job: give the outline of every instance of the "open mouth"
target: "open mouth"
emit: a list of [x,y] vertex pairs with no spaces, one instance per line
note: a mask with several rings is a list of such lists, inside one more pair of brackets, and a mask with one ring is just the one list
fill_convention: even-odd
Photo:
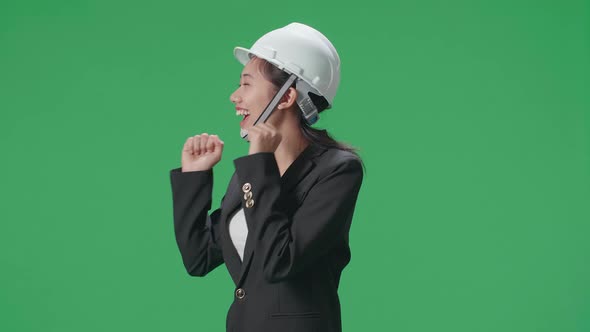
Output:
[[249,115],[245,115],[241,121],[240,124],[242,126],[244,126],[245,123],[247,118],[249,117]]
[[241,116],[243,117],[240,123],[240,125],[242,125],[244,124],[246,120],[250,115],[249,111],[242,109],[238,109],[236,110],[236,114],[237,116]]

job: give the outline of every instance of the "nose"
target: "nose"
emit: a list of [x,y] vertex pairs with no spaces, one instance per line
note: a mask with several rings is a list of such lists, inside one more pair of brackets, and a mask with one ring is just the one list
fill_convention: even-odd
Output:
[[235,104],[237,104],[240,100],[238,93],[237,94],[238,89],[236,89],[230,96],[230,101]]

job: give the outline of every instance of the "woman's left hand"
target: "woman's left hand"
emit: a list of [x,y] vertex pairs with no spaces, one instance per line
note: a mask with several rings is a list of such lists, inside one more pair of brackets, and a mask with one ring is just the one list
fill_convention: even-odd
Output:
[[248,129],[248,136],[250,143],[249,154],[264,152],[274,152],[282,140],[282,136],[276,128],[270,124],[266,123],[260,123]]

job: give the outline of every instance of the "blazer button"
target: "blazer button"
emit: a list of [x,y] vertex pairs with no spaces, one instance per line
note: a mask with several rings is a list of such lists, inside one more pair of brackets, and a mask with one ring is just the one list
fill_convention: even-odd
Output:
[[238,288],[236,291],[236,297],[239,299],[243,299],[245,296],[245,292],[242,288]]
[[251,189],[251,184],[249,183],[245,183],[242,188],[243,192],[246,193],[250,191]]
[[252,199],[250,199],[246,201],[246,207],[249,208],[253,207],[254,205],[254,200]]
[[252,197],[252,192],[246,192],[244,195],[244,200],[250,200]]

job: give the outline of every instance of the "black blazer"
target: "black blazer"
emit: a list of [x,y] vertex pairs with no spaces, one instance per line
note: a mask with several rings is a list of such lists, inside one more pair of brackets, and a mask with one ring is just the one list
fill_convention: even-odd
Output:
[[[340,305],[337,290],[342,270],[350,262],[349,232],[359,189],[363,178],[362,163],[353,153],[337,149],[324,149],[310,144],[297,158],[281,177],[273,153],[259,153],[234,159],[235,171],[219,208],[208,215],[211,206],[213,182],[212,170],[181,173],[180,167],[170,171],[173,199],[174,224],[176,239],[186,269],[191,276],[204,276],[221,264],[225,264],[235,284],[234,299],[227,316],[226,329],[231,332],[316,331],[320,332],[341,331]],[[233,214],[243,206],[248,232],[242,263],[229,234],[228,222]]]

